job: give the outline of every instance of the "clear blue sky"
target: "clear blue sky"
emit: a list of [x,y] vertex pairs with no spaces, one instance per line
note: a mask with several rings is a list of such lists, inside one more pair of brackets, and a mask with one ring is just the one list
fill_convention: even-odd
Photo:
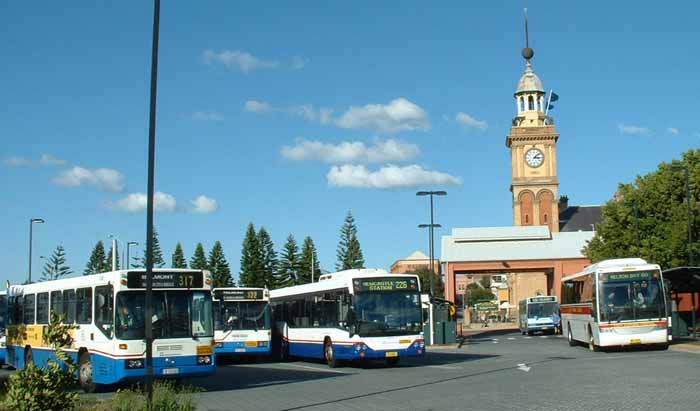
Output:
[[[511,224],[510,153],[503,143],[516,108],[512,95],[524,67],[522,2],[321,2],[164,1],[162,9],[158,106],[156,189],[161,192],[156,223],[167,262],[177,241],[182,241],[188,260],[198,240],[208,249],[219,239],[236,273],[246,223],[267,226],[279,250],[290,232],[300,241],[308,234],[316,241],[323,268],[333,269],[339,228],[348,209],[356,217],[367,266],[384,267],[420,248],[427,253],[427,234],[415,228],[429,218],[427,200],[413,196],[416,189],[443,187],[450,195],[437,200],[436,220],[446,228]],[[145,191],[152,8],[150,1],[90,2],[21,1],[4,4],[0,13],[0,50],[0,94],[4,102],[0,115],[0,182],[0,255],[0,277],[17,283],[26,277],[29,217],[44,217],[46,224],[35,226],[34,277],[38,279],[45,257],[62,242],[73,270],[80,274],[96,241],[113,234],[124,240],[145,242],[145,212],[141,211]],[[700,143],[698,88],[700,6],[695,1],[675,2],[673,7],[629,1],[532,1],[528,4],[535,71],[561,97],[553,113],[561,136],[558,144],[560,189],[575,204],[601,204],[613,196],[618,182],[627,182]]]

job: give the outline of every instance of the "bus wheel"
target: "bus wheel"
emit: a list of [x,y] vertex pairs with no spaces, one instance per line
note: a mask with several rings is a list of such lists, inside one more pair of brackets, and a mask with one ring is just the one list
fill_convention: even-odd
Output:
[[288,361],[290,360],[289,349],[289,343],[283,340],[280,342],[279,357],[280,361]]
[[30,365],[35,365],[33,356],[33,352],[31,347],[27,346],[25,349],[24,354],[24,364],[25,368]]
[[333,346],[331,341],[328,337],[324,343],[324,356],[326,360],[326,361],[330,368],[336,368],[338,364],[337,365],[337,361],[335,357]]
[[534,332],[532,331],[527,331],[527,335],[529,336],[533,336]]
[[94,381],[93,364],[89,353],[86,351],[80,355],[78,368],[79,374],[79,383],[84,392],[89,393],[95,392],[97,386]]
[[567,324],[568,334],[567,332],[567,337],[569,346],[573,346],[572,347],[576,345],[576,343],[573,338],[570,324]]
[[595,345],[594,335],[593,334],[591,330],[589,328],[589,350],[593,352],[595,352],[599,351],[599,347]]

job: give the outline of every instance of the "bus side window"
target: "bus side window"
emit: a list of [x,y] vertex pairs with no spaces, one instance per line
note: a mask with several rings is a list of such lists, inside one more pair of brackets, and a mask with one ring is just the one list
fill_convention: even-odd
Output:
[[112,338],[113,322],[113,287],[110,285],[106,286],[101,286],[95,287],[95,324],[107,338]]
[[37,307],[36,320],[37,324],[48,324],[49,320],[49,296],[48,292],[46,292],[37,294]]
[[50,311],[54,313],[59,316],[64,313],[63,306],[63,297],[61,291],[53,291],[50,295]]
[[90,324],[92,321],[92,288],[86,287],[88,288],[81,288],[76,290],[76,322],[79,324]]
[[24,314],[23,323],[26,325],[35,324],[35,294],[29,294],[24,296]]
[[71,324],[75,323],[76,313],[76,294],[75,290],[64,290],[63,294],[64,312],[66,316],[65,324]]

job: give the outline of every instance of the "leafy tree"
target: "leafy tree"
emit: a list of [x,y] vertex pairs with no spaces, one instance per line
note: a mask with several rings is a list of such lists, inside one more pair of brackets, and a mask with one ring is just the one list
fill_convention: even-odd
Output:
[[[430,289],[430,269],[423,267],[419,267],[415,271],[411,273],[418,275],[420,281],[422,293],[429,293]],[[436,274],[433,274],[434,282],[434,296],[442,298],[444,294],[444,284],[440,275]]]
[[337,250],[337,260],[336,268],[339,270],[355,269],[364,267],[364,260],[363,255],[359,241],[357,237],[357,228],[351,212],[348,212],[343,225],[341,228],[340,241]]
[[298,284],[298,277],[300,257],[299,256],[298,246],[292,234],[290,234],[287,239],[279,262],[277,274],[275,280],[277,287],[285,287]]
[[[108,252],[105,256],[105,265],[110,268],[108,270],[112,270],[112,255],[113,249],[111,245],[110,248]],[[118,246],[116,249],[116,263],[115,270],[119,270],[120,268],[119,255]]]
[[263,267],[261,259],[261,250],[259,240],[254,227],[253,223],[249,223],[243,243],[242,248],[240,264],[239,283],[243,286],[255,286],[261,283],[260,278]]
[[490,289],[491,287],[491,280],[490,276],[483,276],[479,281],[482,286],[486,289]]
[[98,241],[93,250],[90,257],[85,269],[82,275],[88,275],[106,272],[110,270],[110,266],[106,265],[106,259],[104,245],[102,241]]
[[208,264],[204,249],[204,248],[201,242],[197,243],[194,254],[190,261],[190,268],[198,270],[208,270]]
[[274,244],[269,234],[265,228],[261,227],[258,232],[257,237],[257,241],[260,253],[259,259],[261,268],[260,275],[253,286],[260,287],[265,287],[269,289],[275,288],[275,274],[277,270],[278,262],[277,254],[274,248]]
[[[160,246],[158,234],[154,226],[153,233],[153,268],[161,268],[165,266],[165,262],[164,260],[162,251]],[[144,256],[142,257],[141,266],[146,268],[146,254],[145,256],[146,251],[144,249]]]
[[477,303],[481,302],[490,301],[494,300],[496,297],[491,291],[490,289],[484,288],[480,285],[476,283],[472,283],[467,286],[466,295],[466,303],[468,306],[472,306]]
[[62,245],[58,245],[54,251],[50,259],[45,264],[42,275],[41,280],[46,281],[62,278],[72,274],[72,272],[66,264],[65,251]]
[[308,235],[302,244],[301,253],[299,261],[299,265],[298,284],[304,284],[312,282],[312,263],[313,265],[313,277],[316,281],[320,274],[320,267],[314,242]]
[[[633,183],[620,184],[616,198],[609,201],[603,206],[603,218],[601,223],[597,225],[595,235],[583,250],[584,254],[594,262],[610,258],[639,257],[667,268],[688,265],[688,222],[684,170],[674,170],[672,166],[685,166],[689,169],[691,207],[691,228],[694,241],[692,247],[695,263],[700,252],[700,174],[700,148],[684,153],[682,160],[670,163],[661,163],[657,170],[646,175],[637,177]],[[639,243],[637,239],[637,225],[639,229]]]
[[233,283],[231,276],[231,270],[225,256],[222,245],[220,241],[216,241],[210,252],[209,257],[208,265],[213,277],[213,287],[230,287]]
[[187,268],[187,263],[182,246],[180,242],[177,242],[175,250],[172,256],[171,268],[180,268],[182,269]]

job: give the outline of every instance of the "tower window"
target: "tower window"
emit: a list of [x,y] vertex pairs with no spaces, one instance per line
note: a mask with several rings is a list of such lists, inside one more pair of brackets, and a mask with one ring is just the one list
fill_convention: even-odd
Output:
[[548,222],[548,217],[546,213],[544,215],[544,223],[547,224]]
[[528,96],[528,109],[531,110],[535,110],[535,104],[533,96]]
[[525,224],[529,224],[529,215],[526,214],[525,217]]
[[524,98],[522,97],[519,98],[520,106],[520,112],[525,111],[525,107]]

